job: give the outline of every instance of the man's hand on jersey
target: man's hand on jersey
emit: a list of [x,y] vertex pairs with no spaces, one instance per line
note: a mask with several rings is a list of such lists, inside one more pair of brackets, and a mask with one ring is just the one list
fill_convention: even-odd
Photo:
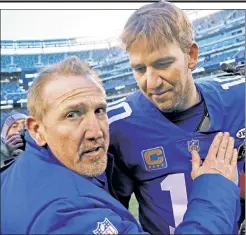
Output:
[[237,151],[234,147],[234,138],[230,136],[228,132],[224,133],[219,132],[215,137],[210,147],[206,159],[201,166],[201,160],[199,155],[197,151],[192,151],[192,169],[191,176],[193,180],[197,177],[203,174],[220,174],[231,181],[235,182],[237,177]]
[[17,151],[18,151],[19,148],[24,145],[23,141],[19,133],[17,133],[19,132],[8,135],[5,142],[6,146],[11,154],[11,155]]

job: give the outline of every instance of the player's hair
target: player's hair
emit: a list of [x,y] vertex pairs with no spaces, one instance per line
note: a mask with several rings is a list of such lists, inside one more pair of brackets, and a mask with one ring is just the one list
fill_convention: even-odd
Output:
[[68,58],[58,63],[50,65],[42,69],[39,73],[37,77],[29,88],[27,98],[27,108],[30,115],[35,116],[38,120],[42,120],[43,115],[47,113],[49,106],[45,101],[43,95],[44,91],[44,87],[51,81],[57,79],[62,76],[68,76],[80,76],[84,78],[88,76],[91,79],[101,88],[104,95],[106,94],[102,84],[102,82],[95,70],[91,69],[88,63],[84,61],[82,61],[78,58],[74,56]]
[[176,40],[179,44],[181,49],[184,53],[187,53],[192,43],[193,37],[193,31],[192,24],[185,12],[173,4],[165,1],[158,2],[145,5],[133,13],[128,20],[125,25],[122,33],[120,37],[123,46],[126,51],[130,51],[132,43],[143,39],[147,40],[148,44],[148,50],[152,51],[158,49],[162,45],[166,45],[167,43],[171,43]]

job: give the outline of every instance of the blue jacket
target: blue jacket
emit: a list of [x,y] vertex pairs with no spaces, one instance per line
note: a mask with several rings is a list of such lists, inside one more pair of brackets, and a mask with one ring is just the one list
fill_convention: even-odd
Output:
[[[72,171],[64,166],[52,153],[48,147],[38,147],[28,134],[26,150],[11,167],[4,172],[1,176],[1,234],[110,234],[145,234],[140,225],[130,213],[115,199],[107,191],[110,187],[110,173],[101,175],[95,178],[86,178]],[[176,234],[207,234],[208,232],[213,234],[227,232],[228,230],[228,222],[233,221],[236,214],[236,204],[239,197],[239,190],[235,185],[222,177],[217,175],[204,175],[195,180],[193,191],[189,203],[190,209],[185,215],[185,219],[176,230]],[[223,201],[225,205],[219,202]],[[107,177],[109,181],[107,185]]]

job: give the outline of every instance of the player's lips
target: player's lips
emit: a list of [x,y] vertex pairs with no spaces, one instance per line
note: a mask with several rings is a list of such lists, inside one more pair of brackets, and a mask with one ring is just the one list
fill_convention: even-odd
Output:
[[151,96],[154,98],[159,98],[164,95],[171,91],[171,89],[168,90],[159,92],[151,93]]
[[90,148],[84,149],[80,154],[80,156],[81,158],[86,156],[87,157],[95,157],[103,153],[105,149],[105,146],[103,145],[99,145],[101,146],[98,146]]

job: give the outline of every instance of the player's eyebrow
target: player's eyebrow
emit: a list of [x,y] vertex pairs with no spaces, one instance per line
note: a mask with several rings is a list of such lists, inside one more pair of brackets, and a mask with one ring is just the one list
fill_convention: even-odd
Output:
[[101,107],[107,108],[108,104],[107,106],[107,102],[102,102],[98,103],[98,106]]
[[[173,56],[167,56],[169,57],[159,58],[157,59],[151,63],[152,66],[159,63],[169,63],[174,61],[177,59]],[[138,64],[136,64],[134,62],[130,63],[130,65],[132,68],[143,67],[147,65],[143,64]]]
[[174,61],[177,59],[173,56],[167,56],[169,57],[159,58],[151,63],[152,66],[159,63],[169,63]]
[[[69,104],[66,106],[65,105],[62,111],[66,111],[74,109],[81,109],[86,110],[88,108],[88,104],[81,102],[77,103],[73,103]],[[101,102],[96,102],[92,105],[96,108],[100,107],[107,108],[107,103],[103,101],[99,101]]]
[[132,68],[143,67],[146,65],[142,64],[138,64],[130,63],[130,65]]
[[84,103],[80,102],[81,103],[73,103],[65,105],[60,105],[60,109],[59,110],[61,114],[63,114],[69,111],[74,110],[78,110],[76,109],[82,110],[86,110],[86,105]]

